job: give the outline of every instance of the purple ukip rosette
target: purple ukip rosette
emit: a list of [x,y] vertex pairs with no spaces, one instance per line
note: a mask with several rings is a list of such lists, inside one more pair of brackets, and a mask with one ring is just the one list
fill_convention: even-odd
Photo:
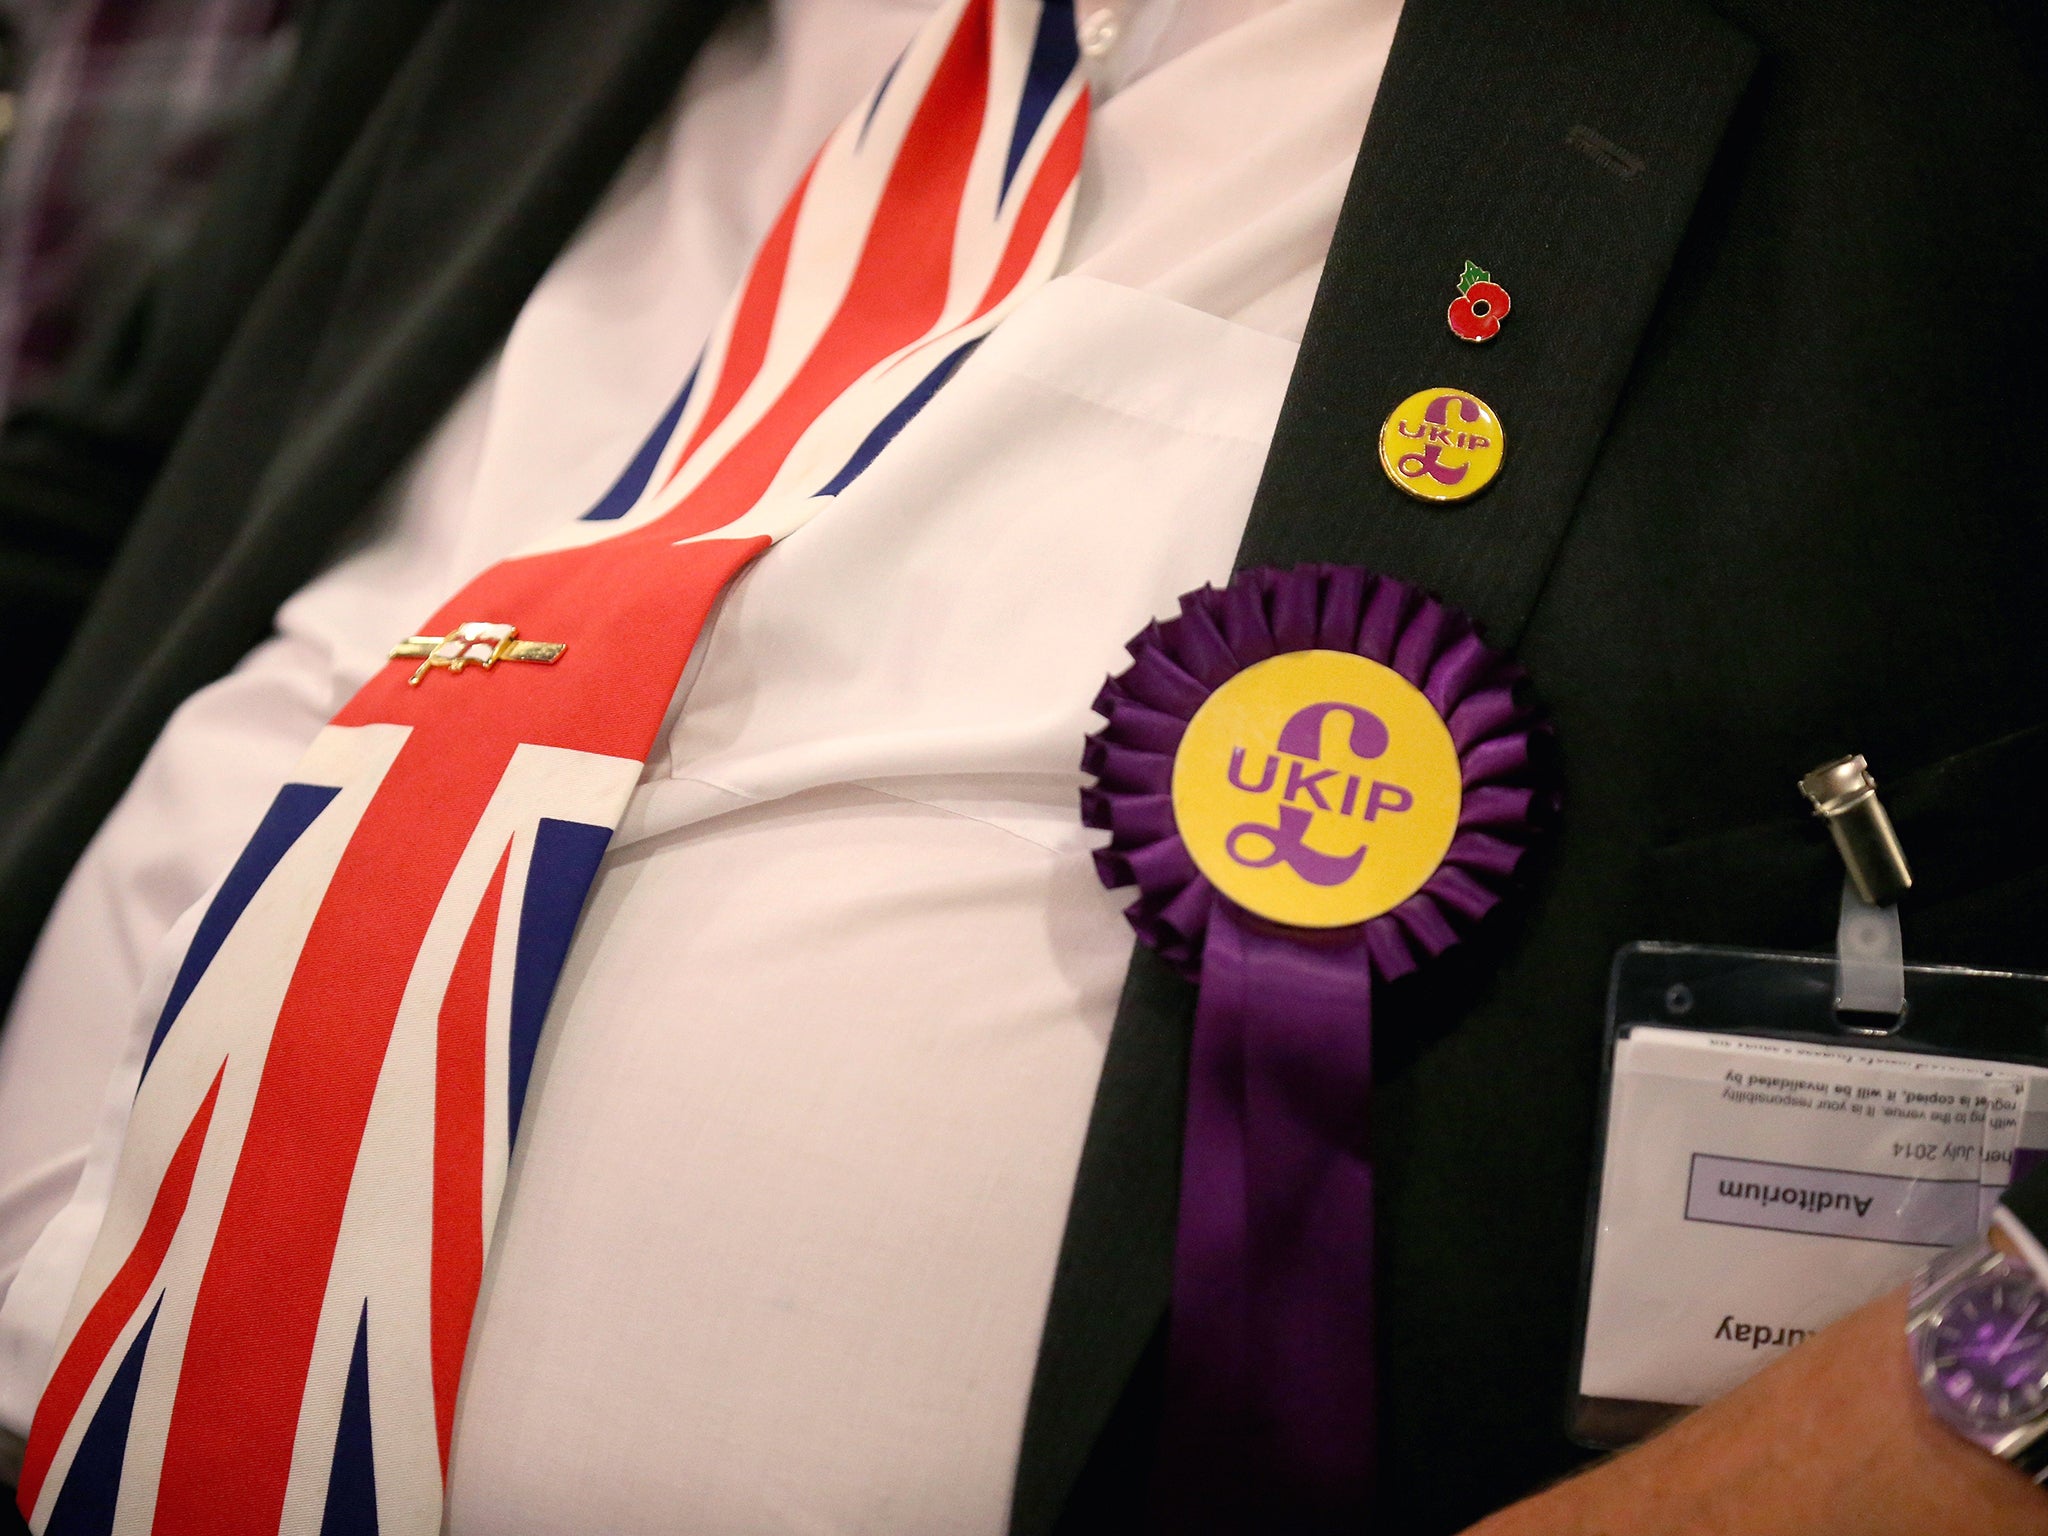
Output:
[[1155,1524],[1166,1531],[1358,1531],[1369,1498],[1373,1439],[1372,1175],[1368,1152],[1371,995],[1455,946],[1499,901],[1551,796],[1538,786],[1531,741],[1542,728],[1515,696],[1519,670],[1480,640],[1470,620],[1415,588],[1352,566],[1251,570],[1182,598],[1180,617],[1150,626],[1129,645],[1132,666],[1106,684],[1094,707],[1108,722],[1086,745],[1083,821],[1112,835],[1095,857],[1105,885],[1138,887],[1128,915],[1141,940],[1201,987],[1192,1047],[1169,1350],[1167,1422],[1154,1501]]

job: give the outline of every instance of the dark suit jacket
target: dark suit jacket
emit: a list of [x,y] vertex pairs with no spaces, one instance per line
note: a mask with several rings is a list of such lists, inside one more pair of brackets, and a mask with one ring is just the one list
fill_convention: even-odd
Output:
[[[1523,897],[1452,961],[1387,991],[1377,1014],[1385,1502],[1397,1531],[1450,1531],[1575,1465],[1564,1431],[1606,971],[1619,944],[1647,937],[1826,948],[1840,867],[1793,785],[1821,760],[1860,750],[1880,775],[1918,878],[1904,924],[1914,958],[2048,968],[2048,689],[2040,617],[2047,599],[2048,110],[2042,17],[2030,0],[1408,0],[1240,559],[1356,561],[1434,587],[1518,651],[1558,729],[1567,812]],[[678,82],[717,0],[348,0],[315,14],[301,80],[231,179],[200,249],[171,274],[102,379],[0,443],[0,506],[21,538],[80,529],[48,627],[95,589],[71,646],[0,770],[0,970],[16,972],[65,873],[178,700],[234,664],[448,406]],[[1016,1533],[1132,1527],[1158,1387],[1191,993],[1140,954],[1114,1031],[1052,1301],[1016,1489]],[[1512,446],[1501,480],[1479,500],[1440,510],[1401,497],[1375,465],[1376,427],[1394,401],[1428,384],[1464,385],[1500,411]],[[1500,340],[1472,349],[1445,328],[1449,286],[1468,257],[1493,270],[1516,300]]]

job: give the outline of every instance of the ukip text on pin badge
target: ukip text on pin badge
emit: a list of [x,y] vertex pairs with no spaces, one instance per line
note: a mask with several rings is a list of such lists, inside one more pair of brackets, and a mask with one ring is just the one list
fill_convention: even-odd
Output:
[[1499,333],[1502,321],[1512,309],[1512,300],[1504,288],[1494,281],[1486,270],[1467,260],[1458,282],[1460,296],[1450,304],[1447,317],[1451,331],[1463,340],[1479,344],[1488,341]]
[[1414,497],[1435,502],[1461,501],[1479,493],[1498,475],[1506,447],[1501,421],[1485,402],[1457,388],[1432,388],[1415,393],[1400,403],[1388,416],[1380,432],[1379,453],[1383,469],[1394,484]]
[[421,664],[408,683],[416,687],[431,669],[444,669],[457,674],[472,665],[488,670],[503,660],[553,664],[567,648],[565,644],[518,640],[515,625],[474,622],[462,624],[444,636],[412,636],[391,650],[390,659],[419,659]]

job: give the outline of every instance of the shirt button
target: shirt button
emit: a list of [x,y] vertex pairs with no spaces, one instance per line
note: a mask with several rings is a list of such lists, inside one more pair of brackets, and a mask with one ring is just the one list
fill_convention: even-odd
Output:
[[1111,50],[1118,40],[1120,33],[1118,18],[1113,10],[1103,7],[1088,12],[1079,23],[1078,34],[1082,52],[1089,58],[1100,58]]

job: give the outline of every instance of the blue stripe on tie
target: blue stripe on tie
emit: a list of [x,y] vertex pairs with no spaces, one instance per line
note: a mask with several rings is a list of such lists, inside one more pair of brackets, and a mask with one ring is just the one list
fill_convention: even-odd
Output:
[[148,1047],[143,1070],[145,1074],[187,1001],[248,905],[277,864],[340,791],[334,787],[289,782],[282,787],[202,917],[172,985]]
[[635,505],[650,479],[691,395],[701,363],[700,358],[665,414],[642,445],[619,478],[581,520],[612,520],[621,517]]
[[849,460],[827,485],[815,494],[822,496],[835,495],[852,483],[925,406],[984,338],[976,337],[956,349],[925,377],[866,437]]
[[874,119],[894,77],[908,50],[907,44],[904,50],[889,67],[876,90],[856,140],[856,149],[864,142],[865,136]]
[[543,817],[537,826],[520,915],[511,1005],[508,1072],[508,1138],[515,1140],[541,1029],[588,891],[612,835],[608,827]]
[[1016,123],[1005,166],[999,203],[1003,203],[1022,158],[1060,90],[1077,68],[1079,53],[1072,0],[1046,0],[1042,7]]
[[161,1295],[110,1382],[79,1445],[45,1530],[45,1536],[106,1536],[113,1530],[129,1428],[149,1341],[161,1303]]
[[359,1323],[343,1399],[320,1536],[377,1536],[378,1521],[367,1358],[367,1305],[365,1301]]

